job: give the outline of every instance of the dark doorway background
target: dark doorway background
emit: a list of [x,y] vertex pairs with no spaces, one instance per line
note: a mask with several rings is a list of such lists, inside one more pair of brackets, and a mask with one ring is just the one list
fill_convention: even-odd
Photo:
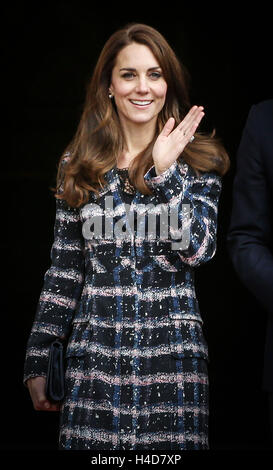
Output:
[[190,73],[192,103],[203,104],[206,112],[205,129],[215,128],[230,153],[231,169],[224,179],[219,211],[218,251],[213,260],[196,271],[197,289],[210,351],[211,415],[210,436],[212,449],[266,449],[269,445],[266,396],[261,389],[264,335],[266,316],[250,293],[242,286],[232,267],[226,251],[226,236],[231,208],[231,192],[236,163],[236,152],[245,121],[251,105],[272,97],[272,67],[269,59],[272,54],[270,11],[238,13],[235,7],[200,10],[199,6],[188,7],[186,1],[173,5],[136,5],[132,7],[110,4],[100,10],[91,3],[57,1],[40,3],[20,2],[2,8],[2,127],[3,131],[1,155],[2,219],[3,288],[2,297],[2,406],[3,410],[1,448],[10,450],[56,449],[58,415],[34,411],[27,391],[22,384],[23,367],[25,348],[43,281],[43,276],[50,263],[49,254],[53,238],[55,202],[49,187],[54,185],[58,159],[75,132],[81,113],[86,85],[104,43],[115,30],[130,22],[142,22],[157,28],[168,40]]

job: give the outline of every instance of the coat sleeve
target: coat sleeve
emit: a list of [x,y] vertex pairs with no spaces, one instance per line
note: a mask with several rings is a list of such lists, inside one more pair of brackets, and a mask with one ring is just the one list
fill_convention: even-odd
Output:
[[[214,172],[203,172],[198,178],[192,168],[187,164],[176,160],[168,169],[159,175],[156,175],[154,166],[143,176],[146,183],[157,195],[159,200],[163,203],[168,203],[172,208],[176,208],[179,230],[178,230],[180,241],[184,236],[188,238],[188,244],[181,243],[181,248],[175,248],[182,261],[186,264],[193,266],[197,266],[208,261],[214,256],[216,249],[217,222],[218,204],[222,186],[221,181],[221,177]],[[185,217],[185,209],[190,211],[190,217]]]
[[47,370],[49,348],[52,341],[55,337],[60,337],[67,338],[69,334],[70,330],[71,321],[81,294],[84,278],[84,241],[81,229],[81,223],[78,209],[70,207],[64,200],[56,199],[56,214],[54,228],[54,241],[50,251],[51,264],[44,276],[44,281],[30,335],[28,340],[24,368],[24,376],[23,380],[25,385],[28,378],[36,376],[46,376]]
[[[251,107],[243,133],[237,155],[237,166],[233,186],[233,202],[231,218],[227,238],[227,246],[234,268],[242,282],[257,299],[268,313],[273,313],[273,265],[272,242],[273,237],[272,218],[272,200],[263,161],[262,154],[268,153],[268,149],[262,150],[263,140],[260,134],[260,127],[266,127],[264,122],[263,109],[259,104]],[[268,156],[271,160],[271,152]]]

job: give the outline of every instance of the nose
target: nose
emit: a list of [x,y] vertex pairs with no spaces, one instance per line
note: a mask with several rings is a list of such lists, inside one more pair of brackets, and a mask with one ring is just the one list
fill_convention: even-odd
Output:
[[149,87],[147,82],[147,78],[144,76],[139,76],[137,85],[136,86],[136,92],[143,94],[145,94],[149,92]]

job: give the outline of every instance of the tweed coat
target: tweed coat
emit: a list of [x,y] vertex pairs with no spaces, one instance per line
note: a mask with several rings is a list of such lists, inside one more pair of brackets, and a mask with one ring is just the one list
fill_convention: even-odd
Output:
[[[44,283],[27,347],[24,375],[24,383],[30,377],[46,375],[50,342],[56,337],[67,338],[66,359],[66,394],[60,413],[60,449],[199,449],[208,447],[207,425],[208,419],[208,380],[206,362],[208,358],[208,350],[202,327],[202,321],[194,285],[194,268],[214,257],[216,247],[217,209],[221,187],[221,178],[214,171],[197,176],[189,165],[179,159],[160,175],[156,175],[154,166],[148,170],[144,177],[153,194],[145,195],[136,190],[129,212],[122,198],[121,183],[116,166],[105,174],[107,183],[96,196],[92,191],[88,204],[80,208],[72,208],[63,200],[56,200],[56,215],[50,267],[45,274]],[[161,237],[159,217],[165,211],[176,208],[180,224],[165,237]],[[138,227],[146,228],[149,209],[156,217],[156,234],[152,238],[135,229],[130,216],[133,210],[133,220],[140,220]],[[187,247],[172,249],[171,241],[180,239],[186,231],[189,237]],[[122,239],[117,228],[119,223],[125,227],[127,238]],[[105,228],[113,228],[113,223],[117,231],[107,238]],[[185,207],[190,209],[190,218],[186,219],[183,212]],[[64,164],[70,158],[68,154],[63,160]]]

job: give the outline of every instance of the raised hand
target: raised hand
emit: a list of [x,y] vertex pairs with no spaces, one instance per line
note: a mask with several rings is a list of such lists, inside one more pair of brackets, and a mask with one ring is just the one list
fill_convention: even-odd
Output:
[[177,127],[173,130],[175,122],[173,117],[169,118],[154,144],[152,155],[155,167],[156,173],[159,174],[169,168],[179,156],[191,139],[200,123],[204,115],[204,108],[201,106],[193,106],[185,117]]

